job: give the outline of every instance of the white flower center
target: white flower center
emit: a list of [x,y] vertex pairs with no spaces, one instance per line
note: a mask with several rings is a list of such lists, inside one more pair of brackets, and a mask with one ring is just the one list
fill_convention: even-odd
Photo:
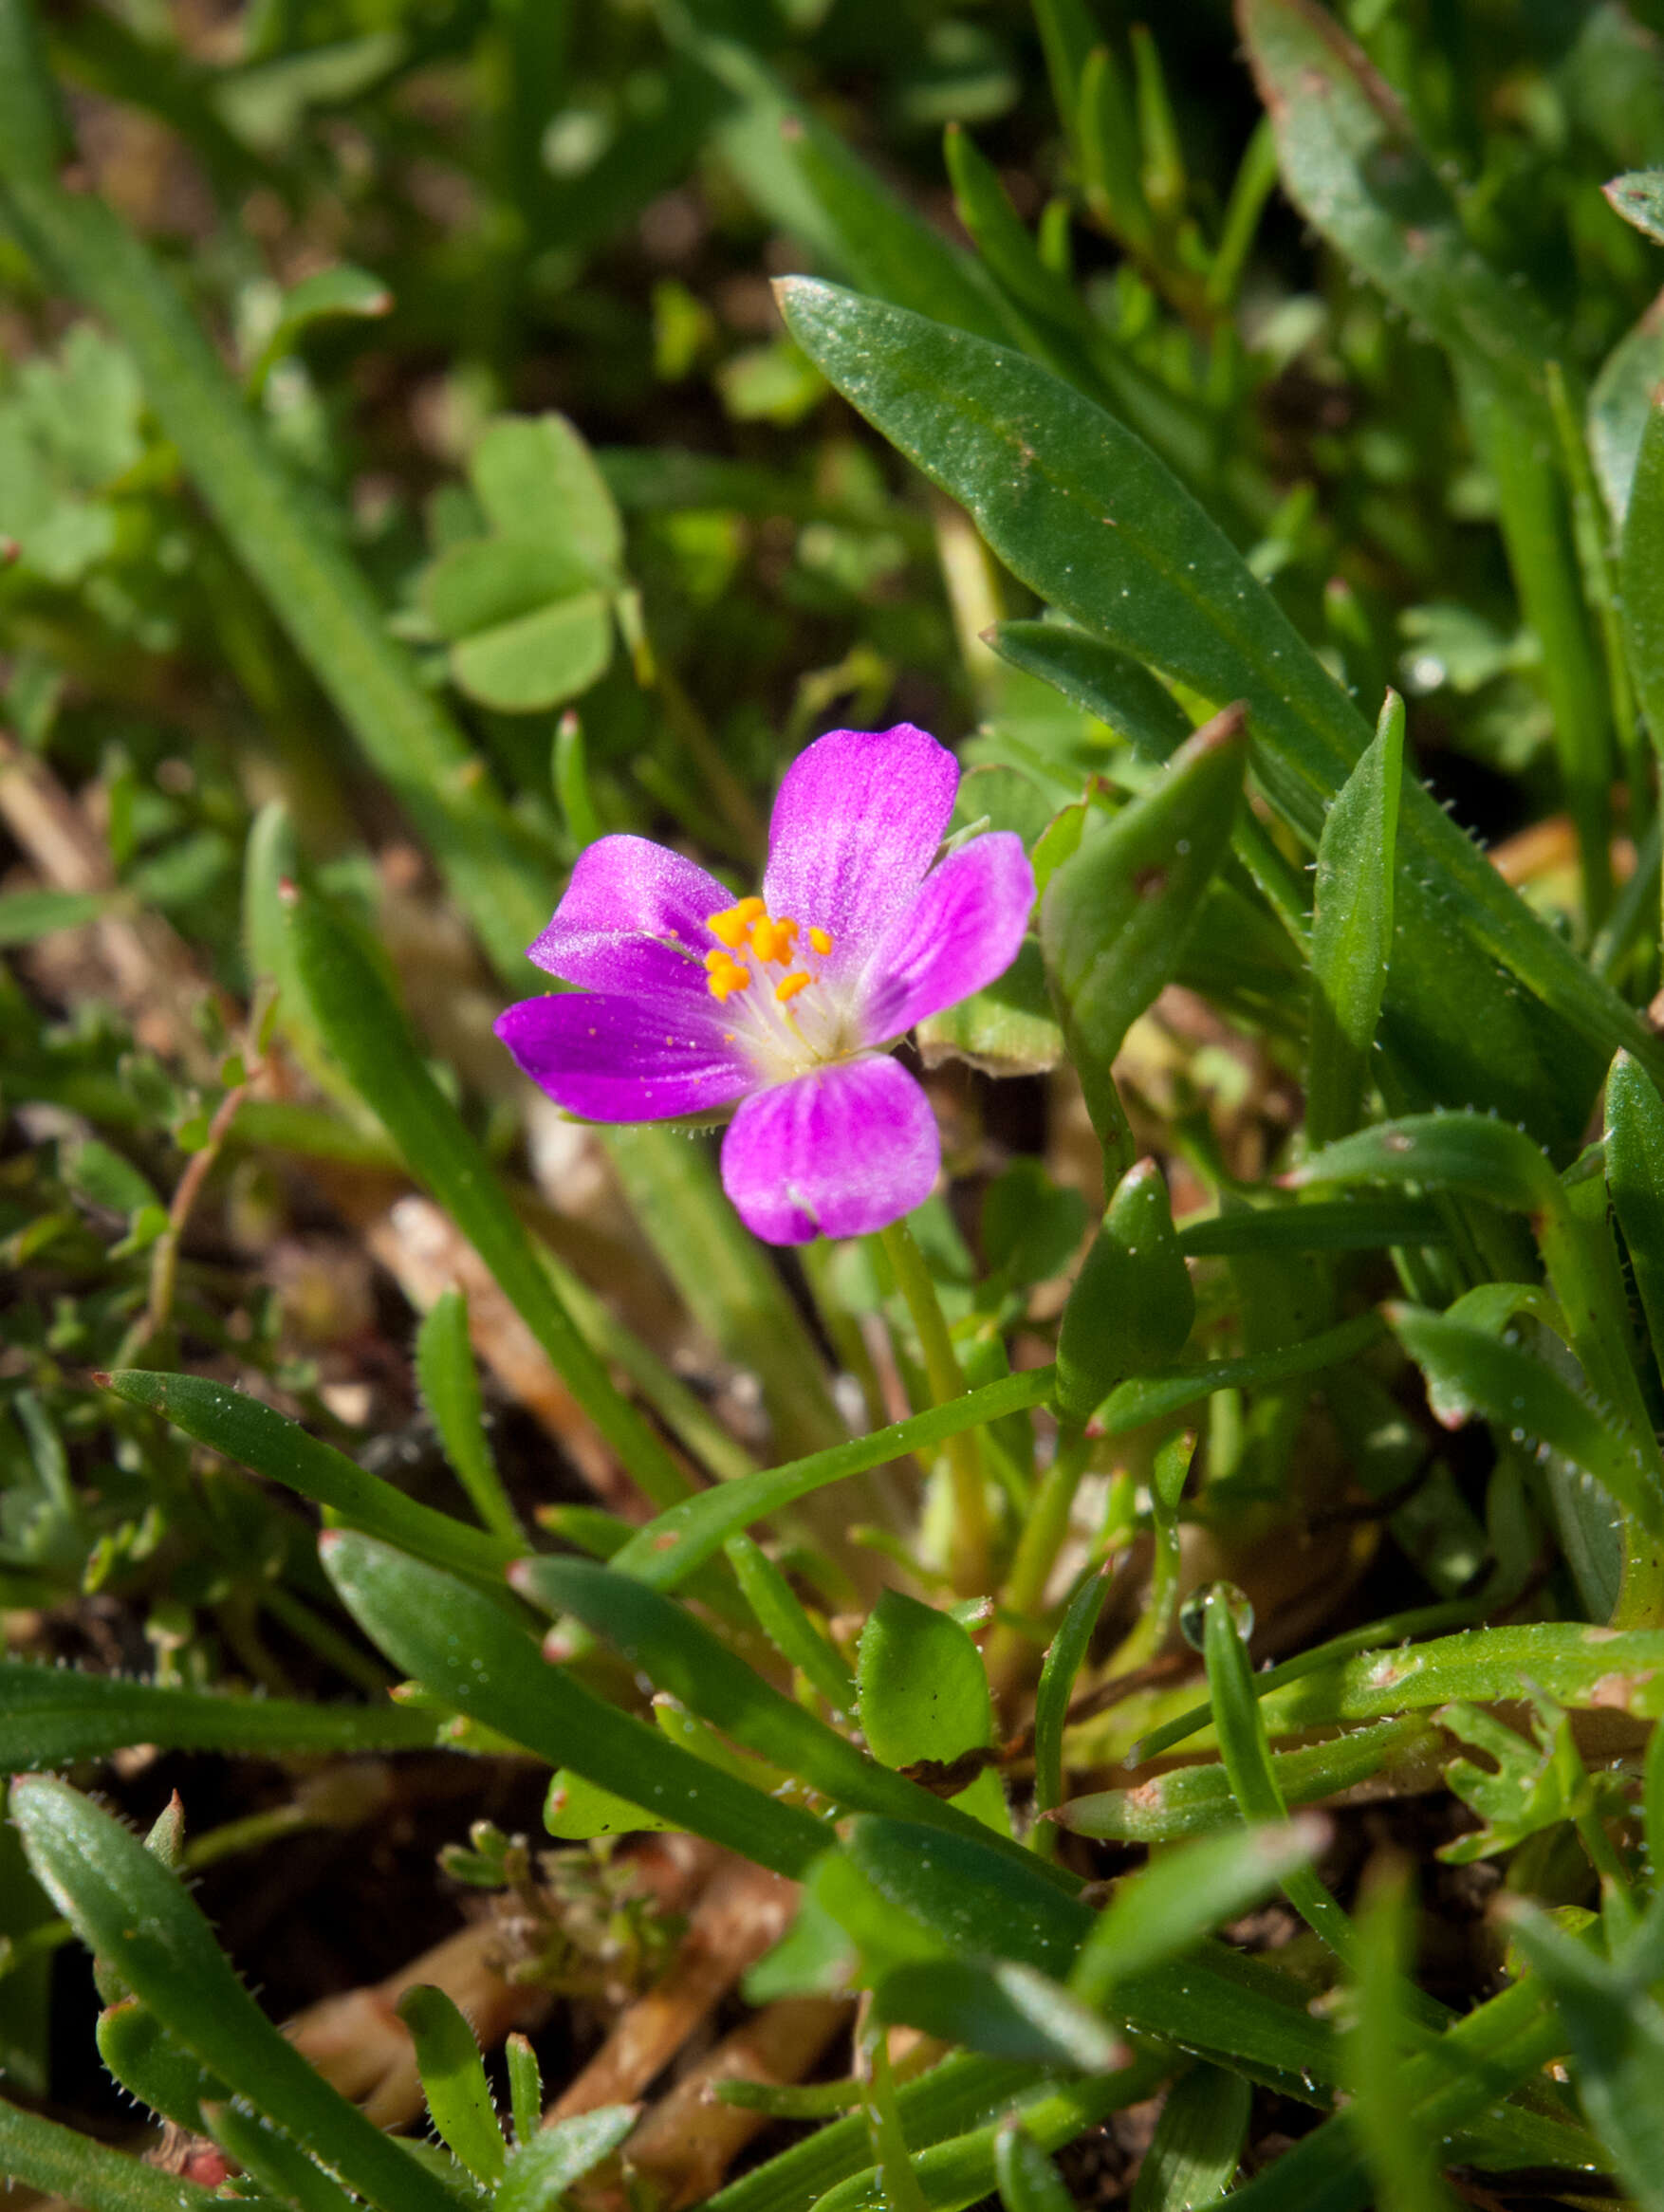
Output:
[[814,925],[804,931],[795,919],[769,916],[762,898],[751,896],[707,919],[707,927],[718,942],[705,957],[709,988],[731,1022],[726,1039],[739,1044],[766,1083],[783,1082],[860,1050],[861,1042],[844,994],[824,974],[824,962],[835,948],[831,933]]

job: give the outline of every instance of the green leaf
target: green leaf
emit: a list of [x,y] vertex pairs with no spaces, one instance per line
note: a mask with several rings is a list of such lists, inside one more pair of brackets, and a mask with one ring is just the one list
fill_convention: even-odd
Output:
[[649,1498],[661,1506],[688,1495],[688,1481],[650,1426],[615,1390],[602,1365],[576,1329],[486,1156],[437,1083],[380,975],[348,931],[314,898],[301,894],[289,908],[291,943],[297,974],[323,1037],[360,1096],[384,1124],[413,1172],[444,1207],[523,1318],[590,1418]]
[[[1277,812],[1314,845],[1325,812],[1368,738],[1367,727],[1219,531],[1138,440],[1076,393],[1016,355],[805,279],[778,287],[791,331],[858,409],[934,481],[968,507],[989,544],[1013,572],[1074,621],[1211,701],[1247,700],[1256,774]],[[1623,1043],[1653,1066],[1660,1054],[1615,993],[1591,990],[1587,966],[1535,917],[1426,794],[1414,786],[1404,796],[1394,965],[1385,1005],[1386,1036],[1428,1095],[1488,1103],[1561,1143],[1577,1140],[1597,1077],[1594,1058],[1572,1042],[1580,1037],[1605,1060]]]
[[205,2133],[202,2103],[226,2097],[225,2086],[164,2028],[152,2009],[137,1997],[128,1997],[107,2007],[100,2016],[96,2032],[99,2054],[112,2077],[157,2114],[194,2133]]
[[876,1759],[896,1769],[922,1760],[948,1764],[968,1750],[988,1746],[992,1737],[991,1703],[981,1655],[965,1628],[951,1615],[894,1591],[884,1591],[869,1616],[860,1637],[857,1671],[860,1724]]
[[419,1983],[406,1990],[398,2002],[398,2016],[411,2034],[423,2092],[434,2131],[458,2161],[485,2186],[493,2187],[503,2177],[508,2155],[474,2032],[460,2009],[442,1988]]
[[1306,1143],[1313,1151],[1349,1133],[1361,1118],[1371,1056],[1385,989],[1393,937],[1395,867],[1405,727],[1404,702],[1389,690],[1375,738],[1355,767],[1329,812],[1318,848],[1310,949],[1312,985],[1307,1072]]
[[[834,1803],[980,1837],[983,1831],[954,1808],[857,1749],[846,1737],[794,1704],[730,1651],[687,1610],[634,1577],[575,1558],[544,1558],[522,1562],[511,1572],[515,1587],[553,1614],[570,1613],[691,1711],[756,1756],[795,1774]],[[932,1614],[961,1638],[966,1634],[947,1614]],[[1008,1844],[1005,1849],[1021,1862],[1026,1855]],[[986,1742],[987,1682],[982,1688]],[[979,1678],[982,1662],[971,1647]]]
[[1186,2072],[1169,2092],[1133,2189],[1129,2212],[1189,2212],[1216,2202],[1229,2192],[1241,2159],[1250,2116],[1253,2087],[1243,2075],[1202,2063]]
[[1614,347],[1593,380],[1587,411],[1587,437],[1592,462],[1608,512],[1620,533],[1626,522],[1642,438],[1652,409],[1652,395],[1664,378],[1664,316],[1655,303]]
[[1194,1291],[1173,1224],[1168,1190],[1158,1164],[1149,1157],[1129,1168],[1113,1193],[1100,1228],[1063,1308],[1058,1342],[1058,1405],[1064,1415],[1076,1421],[1086,1421],[1111,1391],[1127,1376],[1168,1365],[1183,1350],[1195,1316]]
[[623,550],[622,530],[614,498],[586,443],[565,416],[548,414],[534,417],[505,416],[489,425],[472,452],[468,471],[475,492],[492,526],[507,538],[542,542],[593,571],[608,572],[618,565]]
[[248,373],[247,383],[256,396],[264,387],[272,366],[293,351],[305,331],[320,322],[342,319],[378,319],[388,315],[394,304],[393,294],[382,280],[350,264],[339,264],[305,276],[283,295],[276,322]]
[[801,1671],[837,1715],[854,1712],[857,1687],[839,1654],[810,1618],[782,1570],[751,1538],[742,1534],[730,1539],[724,1548],[747,1602],[764,1633],[787,1661]]
[[459,1288],[451,1285],[434,1301],[417,1333],[416,1363],[419,1390],[454,1471],[484,1526],[521,1548],[525,1537],[496,1469],[485,1429],[478,1376],[470,1341],[467,1300]]
[[421,582],[422,604],[439,636],[453,642],[490,632],[556,602],[568,603],[582,593],[597,598],[595,570],[564,547],[541,538],[498,537],[464,540],[449,548],[424,572]]
[[1664,2067],[1664,2012],[1651,1995],[1629,1986],[1581,1942],[1562,1931],[1544,1914],[1516,1898],[1509,1917],[1511,1936],[1553,1999],[1571,2046],[1580,2098],[1591,2124],[1613,2154],[1625,2184],[1644,2212],[1659,2212],[1664,2205],[1664,2109],[1656,2091]]
[[617,1569],[662,1590],[682,1582],[737,1533],[824,1487],[1004,1416],[1046,1402],[1052,1390],[1053,1371],[1047,1367],[1004,1377],[907,1420],[778,1467],[733,1479],[669,1509],[633,1535],[613,1562]]
[[[1215,1584],[1202,1597],[1204,1653],[1210,1697],[1227,1775],[1244,1819],[1249,1823],[1285,1821],[1288,1811],[1270,1758],[1264,1709],[1254,1691],[1245,1631],[1236,1616],[1240,1594],[1230,1585]],[[1353,1935],[1345,1913],[1306,1862],[1283,1875],[1284,1893],[1317,1934],[1342,1959],[1350,1957]]]
[[529,2038],[521,2031],[512,2031],[505,2040],[505,2060],[508,2077],[510,2109],[515,2145],[521,2147],[532,2141],[542,2129],[543,2087],[541,2070]]
[[1027,1966],[1008,1961],[990,1964],[965,1956],[948,1955],[901,1963],[878,1974],[873,1984],[873,2012],[883,2022],[911,2025],[937,2037],[997,2056],[1026,2059],[1091,2074],[1106,2074],[1126,2061],[1129,2053],[1100,2019],[1060,1983]]
[[1036,1811],[1045,1811],[1060,1805],[1063,1794],[1063,1740],[1075,1680],[1083,1662],[1109,1589],[1102,1571],[1089,1574],[1071,1598],[1045,1655],[1036,1691],[1033,1728]]
[[1450,1241],[1450,1227],[1440,1213],[1414,1200],[1361,1201],[1346,1200],[1296,1205],[1260,1204],[1186,1223],[1178,1232],[1179,1246],[1187,1257],[1263,1252],[1371,1249],[1393,1245],[1442,1244]]
[[827,1832],[821,1822],[671,1745],[653,1727],[597,1698],[563,1668],[545,1664],[534,1640],[484,1595],[458,1581],[357,1535],[330,1532],[321,1541],[325,1568],[350,1613],[399,1668],[456,1709],[626,1799],[783,1872],[796,1876],[825,1848]]
[[645,1832],[675,1831],[677,1824],[605,1789],[566,1768],[561,1768],[553,1775],[545,1799],[544,1817],[545,1832],[558,1840],[584,1841],[602,1836]]
[[1259,1903],[1310,1863],[1328,1838],[1328,1823],[1309,1815],[1296,1820],[1263,1824],[1194,1842],[1155,1858],[1147,1869],[1119,1883],[1114,1901],[1095,1921],[1069,1976],[1072,1988],[1098,2008],[1118,2003],[1125,1985],[1194,1950],[1211,1932]]
[[1286,1349],[1208,1364],[1152,1378],[1133,1377],[1116,1388],[1099,1410],[1097,1421],[1105,1436],[1127,1434],[1152,1421],[1183,1411],[1226,1389],[1246,1389],[1321,1373],[1364,1351],[1382,1335],[1384,1325],[1377,1315],[1363,1314]]
[[206,2132],[280,2204],[292,2207],[294,2212],[350,2212],[354,2200],[294,2142],[265,2119],[236,2103],[225,2103],[205,2111]]
[[1045,681],[1079,707],[1130,741],[1137,752],[1153,763],[1163,764],[1191,734],[1191,722],[1171,693],[1137,661],[1114,649],[1087,632],[1063,622],[1005,621],[990,630],[986,640],[1008,664]]
[[517,2145],[509,2155],[503,2179],[493,2199],[493,2212],[556,2212],[562,2194],[619,2147],[635,2127],[638,2107],[609,2104],[560,2121]]
[[531,713],[550,709],[586,691],[607,669],[613,651],[612,622],[607,599],[598,592],[585,592],[546,604],[453,643],[449,661],[456,686],[479,704],[506,713]]
[[0,896],[0,949],[31,944],[58,931],[83,926],[105,913],[118,894],[107,892],[75,892],[44,890],[16,892]]
[[1621,539],[1618,580],[1631,672],[1655,750],[1664,745],[1664,407],[1656,398],[1655,386],[1649,394],[1649,409],[1639,441]]
[[1411,1184],[1531,1214],[1547,1211],[1559,1204],[1559,1182],[1540,1148],[1519,1130],[1491,1117],[1470,1113],[1447,1112],[1405,1117],[1378,1124],[1323,1146],[1282,1180],[1287,1188],[1381,1182]]
[[[1235,1827],[1242,1818],[1223,1765],[1207,1763],[1177,1767],[1135,1787],[1082,1795],[1059,1805],[1056,1816],[1061,1825],[1080,1834],[1127,1842],[1162,1843]],[[1271,1755],[1272,1770],[1285,1804],[1298,1807],[1346,1790],[1401,1763],[1412,1773],[1426,1771],[1432,1754],[1443,1752],[1444,1739],[1416,1718],[1404,1717],[1352,1730],[1326,1742]]]
[[341,1516],[345,1521],[426,1558],[443,1562],[496,1585],[504,1567],[520,1549],[518,1542],[473,1528],[449,1515],[418,1503],[257,1399],[204,1377],[144,1370],[121,1370],[107,1377],[107,1387],[116,1397],[156,1411],[191,1437]]
[[212,2212],[224,2204],[219,2193],[167,2172],[137,2157],[115,2151],[79,2131],[45,2119],[0,2098],[0,2168],[9,2180],[82,2208],[82,2212]]
[[1614,1060],[1606,1087],[1604,1146],[1607,1185],[1631,1265],[1656,1363],[1664,1373],[1664,1102],[1653,1081],[1629,1055],[1620,1053]]
[[10,1659],[0,1661],[0,1770],[26,1771],[64,1766],[77,1760],[105,1758],[139,1742],[167,1749],[241,1752],[266,1758],[431,1746],[435,1740],[433,1717],[387,1705],[361,1706],[324,1705],[274,1697],[254,1698],[157,1685]]
[[1436,2147],[1416,2128],[1404,2061],[1414,2030],[1402,2003],[1405,1973],[1414,1966],[1414,1921],[1406,1864],[1395,1859],[1383,1871],[1377,1864],[1367,1871],[1355,1930],[1355,2014],[1342,2044],[1352,2108],[1381,2212],[1441,2212],[1453,2202],[1440,2181]]
[[934,1068],[950,1059],[961,1060],[993,1076],[1043,1074],[1060,1063],[1064,1041],[1047,995],[1044,964],[1038,943],[1027,938],[1010,967],[991,984],[951,1007],[932,1015],[917,1025],[917,1041],[926,1068]]
[[1133,1021],[1150,1005],[1174,970],[1211,880],[1226,852],[1241,797],[1247,749],[1242,714],[1230,710],[1186,742],[1159,783],[1094,834],[1090,827],[1080,850],[1053,874],[1041,907],[1041,926],[1048,976],[1095,1127],[1111,1167],[1123,1171],[1131,1164],[1125,1121],[1114,1091],[1111,1065]]
[[1565,1705],[1587,1709],[1602,1707],[1652,1718],[1664,1707],[1664,1631],[1620,1631],[1575,1622],[1498,1627],[1442,1637],[1411,1647],[1361,1652],[1270,1688],[1263,1700],[1268,1730],[1277,1736],[1336,1722],[1368,1720],[1469,1699],[1477,1705],[1518,1700],[1521,1683],[1530,1682]]
[[1610,180],[1602,189],[1606,198],[1617,213],[1655,242],[1664,243],[1664,170],[1651,169],[1626,173]]
[[1501,1340],[1489,1331],[1420,1308],[1399,1304],[1385,1309],[1396,1335],[1427,1376],[1431,1408],[1442,1424],[1454,1429],[1477,1414],[1492,1422],[1503,1431],[1554,1450],[1591,1475],[1655,1537],[1664,1533],[1664,1499],[1634,1436],[1586,1401],[1546,1363],[1525,1348]]
[[995,2164],[999,2196],[1005,2212],[1073,2212],[1075,2203],[1052,2162],[1014,2115],[1008,2125],[1001,2129],[995,2139]]
[[379,2212],[455,2212],[452,2194],[326,2083],[258,2009],[182,1884],[117,1821],[61,1782],[36,1775],[14,1783],[9,1801],[34,1871],[87,1944],[152,2009],[160,2022],[218,2076],[317,2154]]

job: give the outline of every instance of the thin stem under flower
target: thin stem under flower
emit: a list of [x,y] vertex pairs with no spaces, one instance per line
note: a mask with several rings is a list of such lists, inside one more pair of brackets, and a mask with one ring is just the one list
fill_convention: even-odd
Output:
[[[933,1405],[941,1406],[965,1393],[966,1384],[927,1263],[904,1218],[879,1230],[878,1240],[917,1334]],[[947,1440],[944,1448],[949,1465],[953,1502],[950,1568],[954,1586],[964,1594],[979,1594],[987,1588],[989,1530],[983,1473],[974,1432],[965,1430]]]

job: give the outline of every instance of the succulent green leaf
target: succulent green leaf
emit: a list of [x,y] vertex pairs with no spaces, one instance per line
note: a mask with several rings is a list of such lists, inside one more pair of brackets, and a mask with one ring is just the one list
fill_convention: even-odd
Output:
[[869,1615],[860,1644],[857,1671],[860,1724],[876,1759],[896,1769],[922,1760],[948,1764],[967,1751],[988,1746],[991,1736],[991,1707],[988,1681],[980,1654],[966,1629],[950,1614],[894,1591],[884,1591]]
[[116,1820],[61,1782],[35,1775],[13,1784],[10,1802],[32,1869],[85,1942],[141,1998],[177,2042],[316,2154],[379,2212],[455,2212],[450,2193],[332,2088],[260,2012],[181,1882]]
[[80,2131],[46,2119],[0,2097],[0,2168],[10,2181],[81,2207],[83,2212],[209,2212],[224,2203],[219,2193],[99,2143]]
[[1008,664],[1046,682],[1092,716],[1129,740],[1138,754],[1154,763],[1164,763],[1191,733],[1191,722],[1171,693],[1139,662],[1107,645],[1087,631],[1064,623],[1019,620],[998,623],[986,640]]
[[416,2064],[433,2126],[440,2140],[481,2184],[492,2187],[503,2178],[507,2153],[479,2048],[468,2020],[446,1992],[431,1984],[416,1984],[403,1993],[397,2009],[414,2042]]
[[203,2103],[226,2097],[225,2086],[160,2023],[155,2013],[138,1997],[128,1997],[107,2007],[101,2015],[95,2034],[100,2055],[112,2076],[151,2111],[194,2133],[204,2133]]

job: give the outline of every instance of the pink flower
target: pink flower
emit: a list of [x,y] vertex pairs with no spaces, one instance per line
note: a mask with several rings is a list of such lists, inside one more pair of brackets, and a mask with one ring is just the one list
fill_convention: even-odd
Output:
[[505,1011],[495,1028],[522,1068],[564,1110],[590,1120],[625,1123],[733,1112],[720,1154],[724,1188],[753,1233],[777,1244],[860,1234],[887,1226],[928,1197],[939,1165],[939,1136],[923,1090],[886,1049],[916,1023],[988,986],[1015,959],[1034,899],[1034,877],[1018,837],[984,834],[937,862],[960,774],[952,755],[924,731],[904,724],[883,732],[831,731],[807,747],[787,772],[774,807],[762,896],[738,901],[710,875],[674,852],[631,835],[605,836],[582,853],[551,923],[528,949],[532,960],[579,990],[523,1001]]

